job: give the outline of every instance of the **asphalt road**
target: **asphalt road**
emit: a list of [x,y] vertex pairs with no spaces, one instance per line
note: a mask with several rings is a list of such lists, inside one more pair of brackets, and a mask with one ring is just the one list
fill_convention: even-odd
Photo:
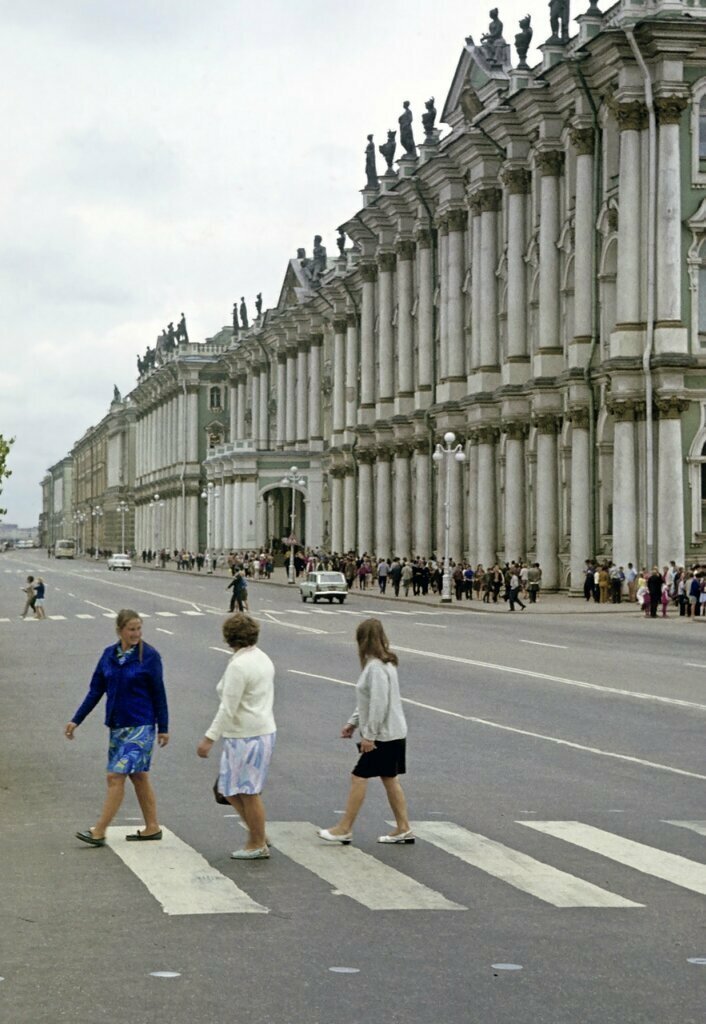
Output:
[[[262,622],[261,645],[277,664],[277,747],[265,796],[274,849],[270,861],[235,863],[228,856],[242,841],[242,829],[211,798],[218,759],[198,760],[194,748],[216,710],[215,688],[228,656],[219,630],[227,604],[224,579],[146,570],[114,575],[97,563],[48,561],[36,551],[0,555],[0,787],[2,903],[0,937],[0,1020],[13,1024],[115,1019],[196,1024],[356,1024],[369,1020],[419,1024],[702,1024],[706,1019],[706,880],[703,735],[706,622],[644,620],[638,614],[588,615],[580,602],[573,613],[484,614],[482,610],[384,601],[354,592],[344,606],[303,605],[293,588],[253,582],[249,607]],[[123,860],[119,831],[104,849],[83,847],[73,833],[92,824],[103,798],[106,733],[99,707],[68,744],[62,730],[83,696],[99,652],[114,638],[112,616],[122,606],[145,614],[144,636],[163,653],[171,711],[171,741],[152,764],[161,820],[174,840],[135,851],[159,858],[152,876]],[[356,749],[337,735],[353,706],[358,667],[353,635],[358,620],[379,613],[400,657],[400,677],[410,729],[405,787],[419,838],[414,846],[385,847],[375,843],[389,816],[380,785],[372,783],[350,847],[321,848],[312,826],[333,825],[347,789]],[[169,912],[185,883],[174,850],[197,860],[190,879],[214,898],[211,912]],[[42,573],[47,583],[47,621],[19,620],[26,572]],[[259,912],[228,912],[218,903],[224,885]],[[133,828],[140,811],[130,793],[114,825]]]

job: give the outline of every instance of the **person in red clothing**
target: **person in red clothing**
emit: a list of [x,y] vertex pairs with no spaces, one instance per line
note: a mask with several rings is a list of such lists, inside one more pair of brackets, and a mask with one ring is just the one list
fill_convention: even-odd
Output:
[[142,641],[142,621],[137,613],[129,609],[123,609],[117,614],[116,627],[119,641],[105,649],[93,674],[87,695],[64,731],[67,739],[73,740],[75,730],[105,695],[106,699],[105,724],[110,728],[110,737],[107,770],[107,793],[101,813],[93,826],[76,834],[76,838],[92,846],[105,846],[107,828],[122,804],[127,776],[131,779],[145,822],[145,829],[126,836],[127,841],[161,840],[163,834],[158,821],[155,793],[148,776],[155,740],[162,747],[168,743],[168,710],[160,655],[154,648]]

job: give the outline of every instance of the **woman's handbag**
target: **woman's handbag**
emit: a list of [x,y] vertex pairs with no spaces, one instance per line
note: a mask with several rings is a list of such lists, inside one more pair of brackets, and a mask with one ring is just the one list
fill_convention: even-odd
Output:
[[228,800],[219,790],[218,785],[219,779],[217,778],[213,786],[213,791],[215,800],[218,804],[231,806]]

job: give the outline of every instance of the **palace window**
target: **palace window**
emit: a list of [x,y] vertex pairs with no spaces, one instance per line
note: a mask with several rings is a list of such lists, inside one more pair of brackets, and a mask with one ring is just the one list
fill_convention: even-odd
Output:
[[209,397],[209,405],[210,409],[221,409],[221,389],[215,386],[210,388]]
[[690,127],[692,141],[691,145],[692,153],[692,184],[706,189],[706,78],[702,78],[693,85]]
[[693,217],[687,222],[692,235],[692,239],[687,256],[691,302],[691,351],[697,355],[706,355],[706,198]]

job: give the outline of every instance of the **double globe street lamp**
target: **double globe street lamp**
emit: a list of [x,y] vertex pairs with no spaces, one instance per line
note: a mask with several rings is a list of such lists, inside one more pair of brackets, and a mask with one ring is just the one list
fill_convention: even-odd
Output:
[[290,537],[289,535],[290,551],[288,570],[288,584],[294,584],[296,580],[294,561],[294,546],[296,542],[295,532],[295,517],[296,487],[303,487],[306,481],[299,474],[297,466],[292,466],[286,475],[282,478],[281,483],[284,486],[291,486]]
[[95,522],[93,534],[94,557],[97,561],[99,557],[99,524],[103,515],[103,511],[100,505],[96,505],[91,511],[91,515]]
[[126,553],[125,542],[125,516],[129,510],[129,506],[127,502],[121,499],[117,505],[116,510],[121,518],[121,547],[120,549],[122,553]]
[[216,487],[212,481],[209,480],[201,494],[201,498],[207,502],[206,560],[206,565],[207,573],[213,573],[213,540],[212,536],[214,524],[214,503],[220,496],[220,489]]
[[155,556],[159,565],[160,557],[161,511],[166,503],[160,497],[159,493],[155,493],[152,500],[149,505],[153,512],[155,551]]
[[76,531],[76,540],[77,554],[81,556],[83,547],[82,536],[83,527],[87,519],[85,512],[81,511],[75,511],[72,517],[74,522]]
[[461,444],[454,445],[457,436],[451,430],[444,435],[444,447],[438,442],[431,458],[439,465],[445,458],[446,462],[445,497],[444,506],[444,569],[442,583],[442,594],[441,599],[442,603],[450,603],[452,599],[451,594],[451,577],[449,559],[450,505],[451,459],[463,464],[466,457]]

